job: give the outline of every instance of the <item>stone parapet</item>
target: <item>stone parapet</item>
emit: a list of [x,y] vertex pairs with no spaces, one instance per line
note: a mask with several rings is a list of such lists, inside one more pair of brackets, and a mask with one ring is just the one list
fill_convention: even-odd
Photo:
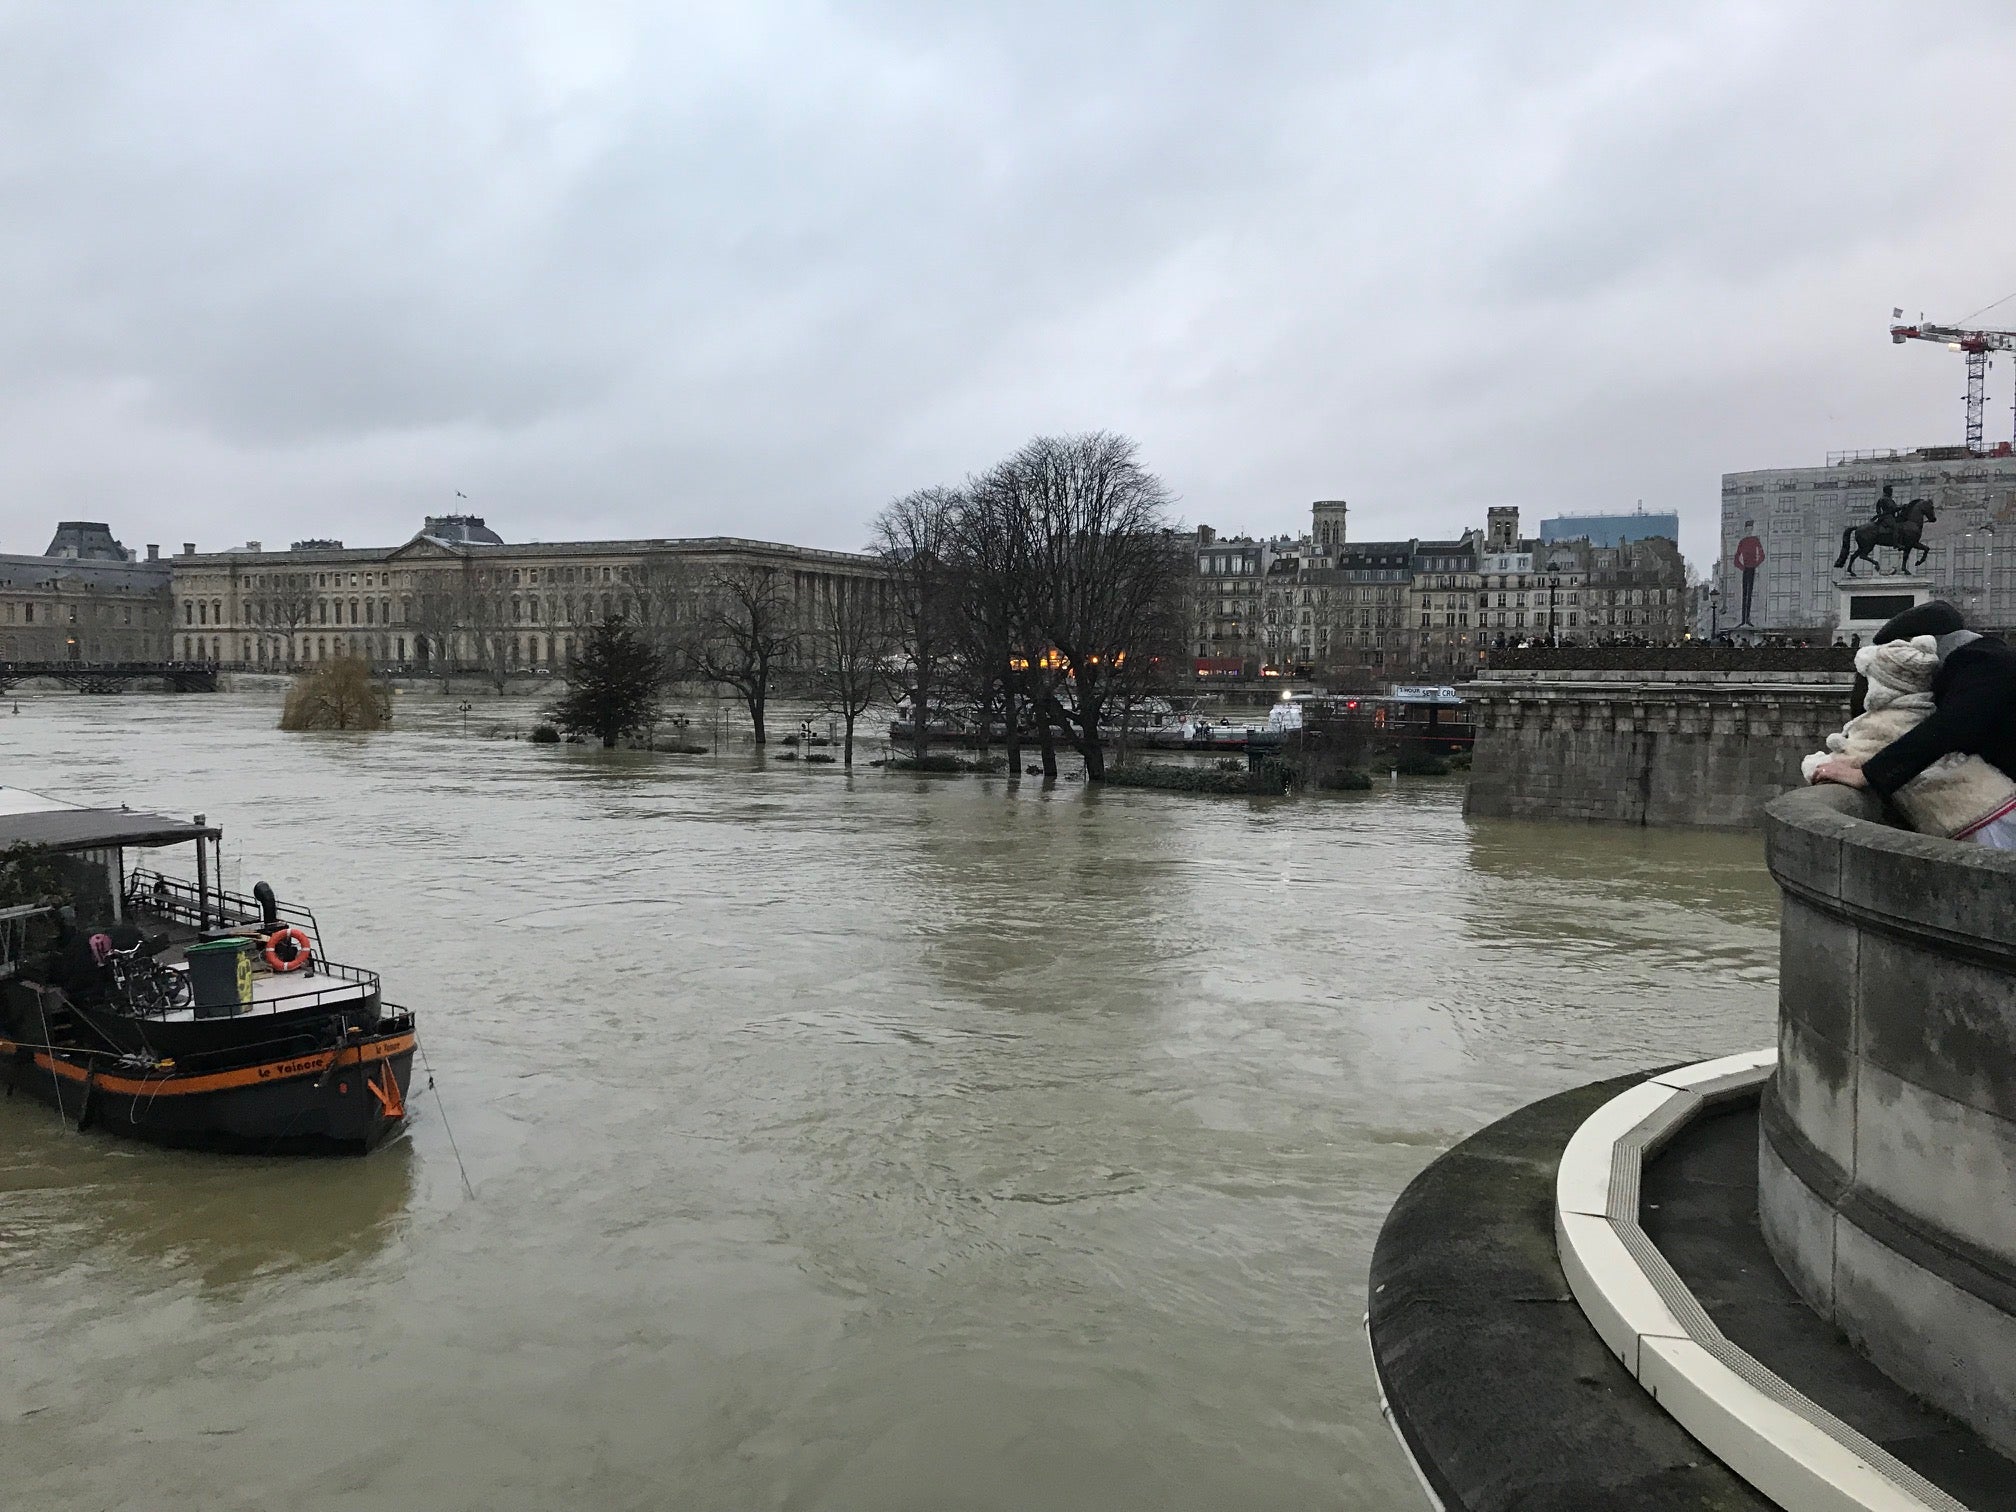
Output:
[[1465,690],[1477,731],[1465,812],[1479,816],[1676,826],[1745,827],[1758,823],[1765,803],[1798,779],[1799,757],[1818,748],[1847,718],[1849,683],[1838,675],[1812,673],[1813,681],[1786,680],[1799,674],[1777,672],[1767,681],[1721,676],[1698,682],[1627,680],[1612,676],[1510,676],[1473,682]]
[[1581,686],[1849,688],[1854,674],[1830,670],[1766,669],[1719,670],[1711,668],[1662,668],[1649,671],[1629,671],[1595,668],[1563,667],[1555,668],[1493,668],[1487,676],[1466,686],[1464,692],[1490,687]]
[[1744,647],[1693,643],[1666,647],[1540,646],[1486,652],[1482,675],[1493,679],[1509,673],[1601,672],[1665,680],[1681,675],[1704,674],[1750,676],[1791,673],[1830,675],[1844,679],[1852,676],[1854,654],[1845,647]]
[[1760,1206],[1766,1237],[1782,1269],[1804,1297],[1892,1379],[1963,1420],[2005,1453],[2016,1452],[2016,855],[1892,828],[1871,796],[1835,786],[1785,793],[1767,809],[1767,859],[1783,895],[1778,1069],[1763,1099],[1760,1145]]

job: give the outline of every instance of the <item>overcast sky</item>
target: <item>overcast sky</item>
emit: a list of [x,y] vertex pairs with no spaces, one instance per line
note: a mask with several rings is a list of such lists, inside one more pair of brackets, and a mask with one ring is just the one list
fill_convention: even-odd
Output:
[[[727,533],[853,549],[888,497],[983,467],[1033,433],[1107,427],[1136,437],[1190,522],[1254,534],[1303,528],[1311,499],[1348,498],[1354,538],[1454,533],[1500,502],[1542,513],[1677,508],[1690,557],[1710,557],[1722,470],[1817,463],[1829,448],[1959,442],[1963,372],[1956,355],[1886,339],[1891,305],[1952,321],[2015,291],[2016,7],[1997,3],[1467,4],[731,4],[711,5],[0,3],[0,549],[40,551],[57,517],[105,518],[128,543],[397,542],[462,493],[508,540]],[[2008,362],[1991,378],[1990,440],[2010,435]]]

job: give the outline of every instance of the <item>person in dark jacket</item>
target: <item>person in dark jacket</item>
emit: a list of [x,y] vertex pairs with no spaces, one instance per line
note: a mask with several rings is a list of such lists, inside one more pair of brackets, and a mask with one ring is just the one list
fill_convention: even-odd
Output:
[[[1813,773],[1813,781],[1830,781],[1873,791],[1886,798],[1941,757],[1958,752],[1978,755],[2009,776],[2016,777],[2016,651],[1999,638],[1969,631],[1957,609],[1943,600],[1930,600],[1889,620],[1872,638],[1876,644],[1928,634],[1936,638],[1941,661],[1931,686],[1935,709],[1925,720],[1857,766],[1837,760],[1824,763]],[[1972,840],[2003,849],[2016,849],[2016,810],[1974,831]]]

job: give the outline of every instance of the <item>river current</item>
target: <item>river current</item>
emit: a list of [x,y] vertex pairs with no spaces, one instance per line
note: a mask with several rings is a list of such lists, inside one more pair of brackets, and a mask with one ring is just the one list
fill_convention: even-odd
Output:
[[79,801],[202,814],[225,829],[226,881],[313,907],[333,955],[383,972],[388,998],[415,1009],[436,1092],[419,1092],[409,1133],[365,1161],[281,1161],[178,1154],[62,1127],[41,1103],[0,1102],[0,1436],[9,1505],[47,1509],[667,1508],[948,1512],[1425,1507],[1380,1415],[1361,1322],[1369,1251],[1388,1205],[1436,1152],[1523,1102],[1612,1072],[1765,1045],[1772,1036],[1776,904],[1756,837],[1465,821],[1457,780],[1414,779],[1367,794],[1251,800],[795,766],[745,754],[658,756],[480,738],[531,713],[485,699],[466,737],[453,701],[404,696],[394,731],[373,737],[279,734],[271,694],[35,696],[0,706],[0,781]]

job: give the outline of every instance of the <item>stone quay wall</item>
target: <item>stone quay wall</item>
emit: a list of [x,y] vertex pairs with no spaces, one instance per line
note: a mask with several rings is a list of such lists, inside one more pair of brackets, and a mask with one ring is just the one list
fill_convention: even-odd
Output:
[[1846,721],[1852,676],[1846,665],[1793,668],[1676,665],[1671,662],[1634,669],[1561,666],[1499,667],[1464,689],[1477,729],[1465,813],[1491,817],[1732,828],[1756,826],[1769,800],[1799,781],[1799,761]]
[[1767,855],[1782,894],[1779,1065],[1762,1101],[1759,1202],[1766,1239],[1788,1279],[1872,1361],[1904,1387],[1965,1421],[2003,1453],[2016,1453],[2016,855],[1891,828],[1868,794],[1825,785],[1784,794],[1767,810]]

